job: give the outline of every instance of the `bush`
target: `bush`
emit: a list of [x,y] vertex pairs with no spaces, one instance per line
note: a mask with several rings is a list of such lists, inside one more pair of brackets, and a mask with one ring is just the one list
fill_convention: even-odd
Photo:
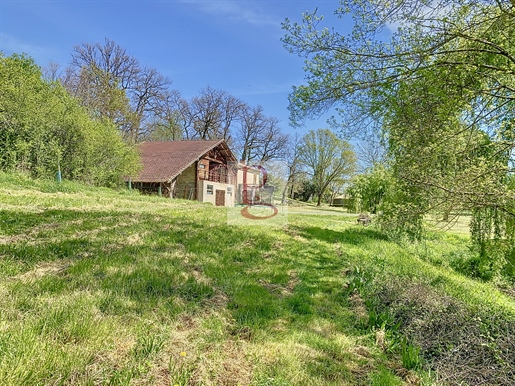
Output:
[[374,214],[378,212],[385,196],[392,185],[392,177],[389,171],[384,167],[379,164],[365,174],[358,175],[353,178],[350,186],[346,192],[350,196],[349,209],[353,210],[355,213],[364,212],[369,212]]
[[14,55],[5,58],[0,52],[0,104],[2,108],[0,112],[0,171],[27,173],[36,178],[55,179],[57,171],[61,170],[63,178],[85,182],[97,185],[115,185],[121,182],[123,177],[136,171],[138,164],[138,157],[135,150],[124,143],[120,134],[111,123],[91,118],[79,104],[60,84],[43,80],[40,68],[29,57]]

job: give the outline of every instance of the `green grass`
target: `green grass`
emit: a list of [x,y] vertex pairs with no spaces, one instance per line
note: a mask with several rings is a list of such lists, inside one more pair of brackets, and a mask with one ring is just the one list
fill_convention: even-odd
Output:
[[508,320],[515,316],[515,302],[490,283],[480,283],[455,272],[448,263],[449,257],[467,253],[466,236],[438,232],[424,244],[400,245],[390,242],[374,228],[355,225],[355,217],[333,210],[292,211],[282,226],[229,225],[226,209],[193,202],[141,196],[134,192],[92,188],[68,182],[33,181],[25,177],[0,174],[0,385],[142,385],[405,385],[416,379],[430,385],[430,377],[418,365],[418,347],[405,346],[405,360],[415,369],[403,368],[402,350],[383,350],[376,341],[377,328],[363,322],[358,308],[350,298],[349,284],[364,296],[387,278],[423,283],[479,312],[486,309]]

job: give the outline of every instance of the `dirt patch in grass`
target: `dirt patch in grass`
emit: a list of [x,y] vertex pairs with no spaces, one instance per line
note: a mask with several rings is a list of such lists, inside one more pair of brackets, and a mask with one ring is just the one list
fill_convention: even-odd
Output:
[[296,270],[291,270],[287,272],[289,277],[288,283],[285,286],[283,285],[271,283],[267,280],[263,279],[258,280],[259,284],[269,292],[280,297],[285,297],[290,295],[294,292],[295,288],[300,282],[298,275]]
[[302,236],[301,237],[299,230],[293,228],[288,226],[287,226],[283,228],[284,232],[290,236],[296,241],[304,243],[307,243],[308,241],[309,240]]
[[58,260],[60,261],[47,262],[43,262],[37,265],[34,269],[12,277],[13,280],[19,280],[25,282],[31,282],[39,279],[47,275],[57,274],[61,273],[65,270],[70,266],[71,262],[66,260]]
[[368,312],[366,308],[365,303],[360,294],[356,292],[352,293],[349,299],[350,304],[352,310],[358,321],[359,321],[364,324],[368,319]]
[[287,282],[286,288],[289,293],[292,293],[297,285],[300,283],[300,278],[299,280],[298,274],[296,270],[290,270],[289,272],[288,270],[289,279],[288,284]]
[[137,233],[131,234],[126,238],[126,245],[132,246],[143,245],[144,243],[144,237],[150,232],[145,232],[141,233]]
[[253,376],[253,366],[249,360],[246,350],[246,343],[242,341],[227,341],[220,348],[213,352],[204,352],[197,364],[192,377],[187,385],[226,386],[244,386],[252,384]]

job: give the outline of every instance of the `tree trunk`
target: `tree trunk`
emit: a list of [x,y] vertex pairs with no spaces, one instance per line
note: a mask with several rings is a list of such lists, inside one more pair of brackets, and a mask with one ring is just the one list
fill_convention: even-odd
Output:
[[282,197],[281,201],[282,205],[285,205],[287,200],[286,201],[286,196],[288,188],[288,182],[287,182],[284,188],[282,193]]

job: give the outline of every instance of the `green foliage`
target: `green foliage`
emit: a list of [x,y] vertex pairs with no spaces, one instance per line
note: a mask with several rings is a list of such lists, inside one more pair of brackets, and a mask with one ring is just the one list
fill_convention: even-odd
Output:
[[132,124],[131,120],[134,120],[134,115],[131,111],[130,102],[125,91],[120,86],[121,80],[116,78],[113,74],[103,70],[93,63],[89,65],[81,67],[78,74],[69,74],[64,81],[66,89],[76,98],[80,101],[81,105],[87,110],[90,116],[110,121],[118,128],[129,126]]
[[138,157],[136,151],[124,144],[114,126],[106,121],[91,119],[74,98],[70,97],[61,85],[43,80],[41,72],[32,59],[22,56],[15,55],[8,57],[1,55],[0,63],[0,170],[11,172],[15,171],[28,173],[34,177],[54,178],[59,168],[63,178],[81,181],[99,185],[110,185],[119,184],[123,175],[133,173],[138,165]]
[[313,182],[307,179],[302,179],[302,180],[299,184],[298,191],[297,193],[298,197],[301,201],[308,202],[315,195],[316,191],[316,187]]
[[317,205],[320,206],[323,195],[330,184],[348,177],[354,172],[356,165],[356,156],[349,143],[339,138],[332,132],[328,129],[320,129],[316,131],[311,130],[303,137],[299,146],[299,162],[306,170],[307,174],[311,177],[311,181],[314,191],[317,196]]
[[153,141],[170,141],[179,140],[183,139],[183,130],[180,124],[180,117],[178,112],[173,111],[164,117],[156,120],[152,123],[153,128],[150,134],[150,139]]
[[377,213],[392,183],[392,177],[388,169],[381,165],[377,165],[366,173],[354,177],[351,181],[351,185],[346,189],[346,193],[348,194],[351,201],[351,208],[355,213],[364,212]]
[[427,210],[428,204],[428,199],[418,188],[404,181],[396,180],[385,196],[381,207],[382,212],[377,221],[381,229],[391,238],[398,241],[411,240],[419,240],[423,237],[424,229],[423,217]]
[[400,386],[405,385],[401,378],[395,376],[392,372],[385,368],[381,368],[378,372],[371,375],[370,380],[370,386]]
[[502,210],[498,207],[494,206],[475,209],[472,213],[472,219],[470,224],[472,244],[472,250],[477,253],[477,257],[469,262],[474,265],[469,265],[469,270],[475,275],[484,279],[488,280],[499,275],[507,276],[514,280],[514,269],[513,264],[515,252],[515,216]]
[[83,43],[74,47],[71,64],[67,71],[66,77],[62,81],[68,92],[76,98],[92,117],[108,120],[122,133],[125,140],[130,143],[140,142],[144,135],[151,131],[154,123],[167,121],[171,106],[170,101],[172,93],[168,88],[171,82],[154,69],[142,66],[136,58],[130,55],[120,46],[113,41],[106,38],[103,44],[99,43]]
[[414,370],[421,369],[422,365],[422,360],[420,354],[420,349],[411,343],[408,342],[407,339],[402,339],[401,348],[401,360],[404,367],[408,370]]
[[[306,57],[307,84],[295,88],[290,97],[291,120],[296,124],[336,106],[341,121],[333,123],[348,134],[367,135],[370,129],[387,140],[392,173],[396,181],[395,189],[385,199],[382,221],[389,233],[419,238],[422,233],[422,216],[430,212],[440,214],[445,222],[456,214],[473,212],[475,217],[472,236],[481,259],[490,259],[493,272],[504,265],[503,259],[513,255],[513,242],[508,234],[515,215],[513,207],[515,192],[506,179],[513,171],[515,146],[513,124],[515,113],[513,106],[514,90],[515,51],[512,42],[515,31],[514,2],[449,0],[435,6],[431,1],[408,1],[343,0],[334,13],[342,19],[352,16],[354,21],[352,34],[344,36],[335,28],[324,28],[324,18],[315,12],[305,14],[302,23],[285,22],[283,26],[287,33],[283,41],[290,52]],[[387,36],[383,34],[385,20],[400,27]]]

